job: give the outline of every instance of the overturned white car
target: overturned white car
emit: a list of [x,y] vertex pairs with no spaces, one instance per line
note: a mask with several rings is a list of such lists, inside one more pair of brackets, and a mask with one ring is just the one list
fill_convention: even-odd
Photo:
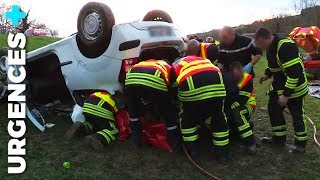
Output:
[[[92,2],[85,5],[81,10],[78,17],[78,33],[54,43],[28,53],[26,69],[27,69],[27,113],[28,117],[41,131],[45,130],[46,124],[43,118],[43,113],[48,111],[63,112],[69,114],[74,113],[75,117],[82,112],[72,112],[82,106],[85,98],[91,93],[95,91],[104,90],[114,95],[119,106],[123,106],[122,93],[126,71],[135,64],[139,62],[139,58],[145,54],[155,51],[166,59],[173,61],[182,55],[185,50],[185,44],[179,31],[173,26],[171,17],[166,12],[158,10],[151,11],[144,17],[143,21],[116,25],[113,14],[108,6],[101,3]],[[0,61],[0,73],[5,76],[8,66],[6,57],[2,57]],[[2,78],[2,91],[0,95],[4,96],[6,89],[6,78]]]

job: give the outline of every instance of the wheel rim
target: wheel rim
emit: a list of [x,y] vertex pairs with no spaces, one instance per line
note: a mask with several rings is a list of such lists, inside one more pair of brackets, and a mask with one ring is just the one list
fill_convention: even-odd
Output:
[[92,41],[97,39],[99,36],[101,32],[101,19],[98,13],[94,12],[89,14],[85,17],[83,24],[83,33],[86,38],[87,39]]

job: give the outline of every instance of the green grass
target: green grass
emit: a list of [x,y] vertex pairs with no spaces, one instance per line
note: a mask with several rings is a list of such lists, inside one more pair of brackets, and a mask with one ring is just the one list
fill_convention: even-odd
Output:
[[[56,124],[54,128],[46,130],[46,133],[41,133],[28,121],[28,130],[26,135],[27,141],[27,155],[26,157],[28,165],[27,169],[23,175],[7,175],[7,152],[8,134],[6,128],[8,122],[6,105],[5,103],[0,106],[0,179],[129,179],[207,179],[209,178],[201,173],[181,155],[172,154],[148,147],[144,147],[138,152],[130,147],[129,142],[116,142],[113,147],[108,148],[103,152],[98,153],[86,148],[81,145],[81,140],[75,140],[67,143],[63,138],[63,134],[71,123],[70,118],[56,117],[51,117],[47,118],[47,122],[52,122]],[[255,156],[247,156],[238,145],[232,145],[233,158],[233,162],[226,166],[218,165],[213,159],[213,155],[204,148],[200,164],[208,171],[224,179],[319,179],[320,175],[320,149],[316,147],[311,138],[312,128],[308,122],[309,132],[309,143],[306,155],[293,155],[289,154],[284,150],[274,149],[269,146],[262,146]],[[255,81],[255,91],[257,96],[258,108],[253,118],[255,121],[255,133],[260,136],[269,135],[271,130],[267,113],[267,102],[268,98],[265,93],[268,87],[268,82],[260,85]],[[320,101],[309,96],[306,99],[306,112],[315,122],[320,132],[320,115],[319,111]],[[42,46],[55,40],[50,38],[40,38],[37,37],[28,39],[30,49]],[[264,70],[265,60],[262,60],[256,67],[256,81],[262,76]],[[288,117],[289,137],[289,143],[292,143],[293,135],[291,118]],[[71,162],[71,169],[65,170],[62,165],[65,160]]]
[[[51,43],[55,42],[60,39],[58,38],[50,37],[46,37],[32,36],[34,37],[29,37],[27,38],[27,42],[26,47],[27,51],[30,51],[44,46]],[[0,48],[7,47],[7,36],[8,35],[0,34]]]

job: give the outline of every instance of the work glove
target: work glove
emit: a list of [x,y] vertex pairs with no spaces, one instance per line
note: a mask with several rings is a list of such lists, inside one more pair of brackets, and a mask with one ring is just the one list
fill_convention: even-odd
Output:
[[243,70],[248,73],[250,73],[252,71],[253,67],[254,66],[250,63],[247,64],[247,65],[243,67]]

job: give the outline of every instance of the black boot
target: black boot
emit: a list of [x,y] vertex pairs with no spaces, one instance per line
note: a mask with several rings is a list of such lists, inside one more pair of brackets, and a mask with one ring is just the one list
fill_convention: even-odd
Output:
[[229,151],[228,147],[214,147],[215,156],[218,163],[223,164],[229,164],[227,163],[231,162],[230,152]]
[[172,152],[177,153],[181,152],[182,148],[181,143],[181,136],[180,132],[177,128],[172,130],[167,130],[167,133],[168,141],[172,147]]
[[199,150],[198,139],[197,141],[189,142],[185,142],[186,148],[189,155],[193,160],[199,160],[200,155]]
[[96,151],[102,151],[104,148],[104,146],[102,142],[101,142],[96,134],[91,134],[93,135],[89,135],[85,137],[83,142],[85,146],[86,146],[90,147]]
[[286,144],[286,148],[287,148],[289,153],[296,154],[304,154],[306,150],[306,147],[305,146],[297,145],[292,145]]
[[285,145],[286,140],[285,137],[281,138],[271,137],[262,137],[261,140],[262,143],[267,144],[268,144],[279,147],[284,147]]
[[83,137],[87,135],[88,133],[89,135],[89,133],[84,126],[82,122],[75,122],[67,131],[64,136],[66,140],[69,140],[77,136],[78,137]]
[[132,131],[132,133],[130,139],[131,143],[136,147],[140,147],[141,143],[141,137],[142,131],[140,121],[130,121],[130,127]]

